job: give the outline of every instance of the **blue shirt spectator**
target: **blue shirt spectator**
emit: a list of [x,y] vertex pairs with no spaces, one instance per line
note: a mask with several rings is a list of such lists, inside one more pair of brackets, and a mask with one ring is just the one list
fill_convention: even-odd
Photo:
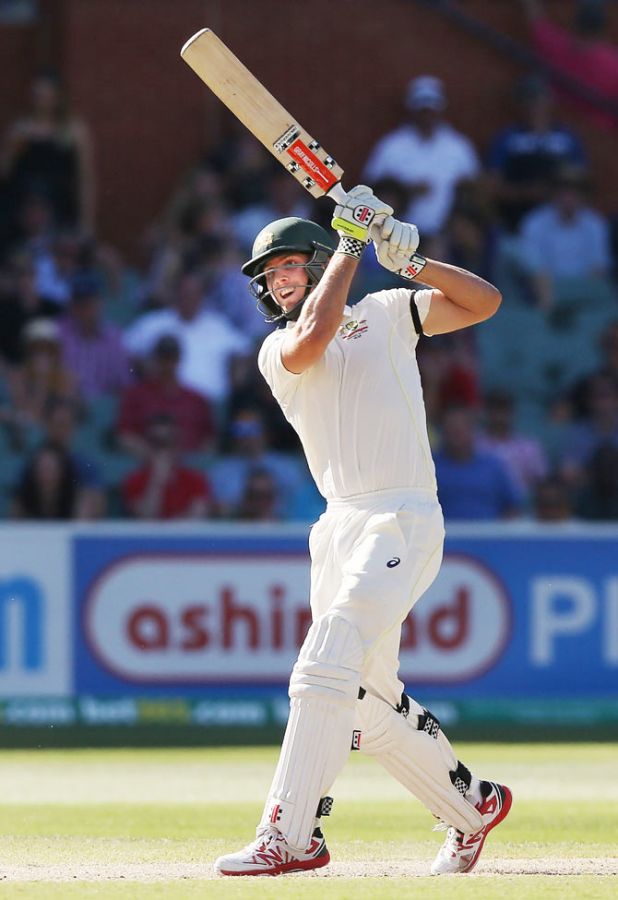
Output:
[[232,445],[228,454],[222,456],[214,462],[208,473],[214,496],[216,514],[221,517],[234,518],[240,515],[247,484],[257,469],[271,476],[276,493],[272,513],[276,519],[289,519],[293,498],[307,476],[300,460],[290,454],[277,452],[270,449],[263,422],[258,411],[246,409],[238,411],[231,425],[230,434]]
[[520,510],[521,498],[505,465],[498,457],[477,448],[474,432],[473,413],[467,408],[458,407],[449,409],[443,418],[443,447],[434,455],[439,498],[446,519],[495,520],[512,517]]
[[489,171],[499,214],[503,224],[510,233],[516,231],[524,215],[536,206],[548,200],[553,177],[557,169],[566,163],[583,167],[587,162],[582,142],[575,133],[554,119],[552,91],[544,80],[535,75],[527,75],[518,81],[514,91],[515,121],[493,137],[486,159],[486,166]]
[[611,250],[609,225],[603,216],[587,204],[588,177],[585,170],[564,166],[555,176],[551,202],[529,213],[522,221],[519,242],[520,263],[531,277],[532,287],[538,307],[549,310],[559,295],[556,290],[558,282],[573,279],[604,278],[608,276],[611,268]]
[[566,218],[553,203],[532,211],[523,221],[521,234],[523,263],[533,272],[546,272],[554,278],[576,278],[608,274],[611,260],[608,222],[592,208],[582,208],[575,211],[572,217]]

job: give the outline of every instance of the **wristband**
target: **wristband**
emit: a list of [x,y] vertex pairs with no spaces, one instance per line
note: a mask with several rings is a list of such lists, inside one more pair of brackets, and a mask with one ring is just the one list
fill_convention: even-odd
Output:
[[337,252],[347,255],[359,260],[360,259],[365,248],[367,246],[365,242],[354,238],[341,235],[336,251]]
[[399,272],[399,275],[410,280],[415,279],[422,271],[427,263],[427,259],[419,253],[414,253],[410,258],[408,265]]

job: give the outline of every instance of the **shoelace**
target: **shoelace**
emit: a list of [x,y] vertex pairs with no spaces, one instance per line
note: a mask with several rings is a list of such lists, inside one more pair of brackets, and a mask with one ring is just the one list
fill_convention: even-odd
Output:
[[[261,851],[265,850],[268,845],[279,836],[279,832],[275,829],[270,827],[260,831],[256,835],[256,839],[244,848],[246,850]],[[255,845],[258,841],[260,842],[257,847]]]
[[461,848],[463,842],[464,834],[452,826],[448,826],[443,822],[433,828],[434,831],[442,831],[446,830],[447,834],[445,842],[445,846],[452,852],[458,852]]

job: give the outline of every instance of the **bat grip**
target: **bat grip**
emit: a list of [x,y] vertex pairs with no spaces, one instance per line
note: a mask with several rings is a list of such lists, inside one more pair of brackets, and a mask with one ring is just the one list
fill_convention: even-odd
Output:
[[341,184],[341,182],[337,182],[326,194],[336,203],[341,205],[345,204],[347,196]]

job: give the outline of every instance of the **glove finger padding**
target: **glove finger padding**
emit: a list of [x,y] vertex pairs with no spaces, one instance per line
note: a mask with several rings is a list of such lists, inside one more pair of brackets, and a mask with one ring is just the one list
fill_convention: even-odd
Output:
[[383,221],[372,225],[372,239],[377,243],[384,241],[389,241],[397,220],[392,215],[388,215]]
[[387,219],[383,224],[381,231],[382,237],[374,242],[378,262],[385,268],[393,272],[402,273],[406,270],[411,259],[414,255],[419,243],[419,236],[416,226],[408,223],[401,223],[393,219]]
[[342,236],[350,237],[368,244],[370,238],[370,230],[377,219],[392,215],[393,209],[374,195],[370,188],[364,185],[358,185],[347,194],[345,202],[336,206],[331,226]]

